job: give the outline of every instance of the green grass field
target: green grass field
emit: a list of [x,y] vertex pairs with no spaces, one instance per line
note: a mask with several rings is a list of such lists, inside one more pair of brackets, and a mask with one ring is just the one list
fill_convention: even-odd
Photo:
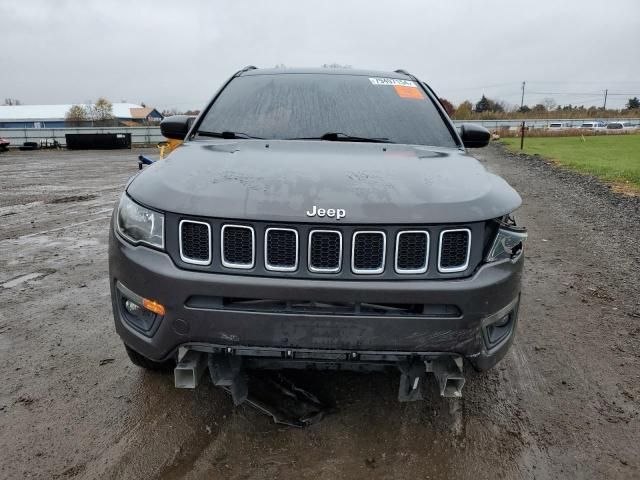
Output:
[[[546,158],[556,161],[562,165],[578,171],[596,176],[606,181],[628,187],[640,192],[640,135],[613,135],[605,136],[577,137],[547,137],[525,138],[524,154],[538,154]],[[506,138],[501,140],[514,152],[520,152],[520,138]]]

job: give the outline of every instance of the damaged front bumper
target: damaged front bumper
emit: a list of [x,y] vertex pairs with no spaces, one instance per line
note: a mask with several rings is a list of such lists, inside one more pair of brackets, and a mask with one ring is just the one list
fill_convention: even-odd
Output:
[[[517,318],[523,260],[522,256],[480,266],[471,277],[451,280],[363,281],[308,280],[194,272],[179,269],[166,253],[124,242],[112,232],[110,240],[110,279],[116,330],[128,346],[151,360],[160,361],[178,357],[178,348],[188,346],[211,352],[242,356],[249,363],[271,364],[275,369],[285,365],[348,368],[358,366],[401,363],[418,359],[423,361],[444,355],[466,358],[478,371],[490,368],[505,355],[513,339]],[[426,315],[394,314],[393,310],[379,314],[344,314],[321,312],[290,313],[285,311],[275,311],[229,308],[223,299],[249,298],[308,302],[374,304],[418,304],[438,308],[425,309]],[[128,321],[123,305],[127,292],[158,301],[167,310],[142,329]]]

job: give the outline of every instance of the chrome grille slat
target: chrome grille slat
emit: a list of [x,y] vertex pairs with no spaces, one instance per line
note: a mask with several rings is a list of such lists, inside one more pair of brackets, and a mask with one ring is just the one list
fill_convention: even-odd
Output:
[[212,242],[211,227],[208,223],[194,220],[181,220],[179,224],[179,249],[180,257],[183,262],[195,265],[209,265],[212,260]]
[[433,225],[403,229],[401,225],[381,226],[376,230],[366,225],[349,225],[273,224],[249,221],[243,224],[217,219],[186,218],[178,215],[173,224],[176,238],[170,253],[175,262],[185,268],[193,264],[194,269],[229,273],[230,268],[244,274],[265,275],[281,273],[289,277],[313,278],[316,273],[331,274],[340,279],[355,279],[368,276],[383,279],[409,279],[411,274],[416,279],[458,278],[466,274],[481,261],[479,252],[471,254],[472,241],[482,242],[482,229],[471,224],[452,227]]
[[471,230],[467,228],[460,228],[456,229],[446,229],[441,231],[439,240],[438,263],[438,270],[442,273],[449,273],[462,272],[468,268],[470,259],[471,241]]
[[308,270],[314,273],[336,273],[340,271],[342,262],[343,241],[341,232],[337,230],[330,230],[318,229],[309,231],[308,244]]
[[295,229],[271,227],[266,229],[264,239],[264,249],[265,269],[275,271],[289,272],[297,270],[299,253],[298,252],[298,233]]
[[383,272],[385,267],[386,247],[386,234],[382,231],[355,231],[352,238],[351,265],[353,273],[360,274],[379,274]]
[[395,251],[395,272],[402,274],[421,274],[426,272],[428,268],[430,236],[428,231],[424,230],[405,230],[397,233]]
[[[221,230],[221,259],[223,266],[228,268],[243,269],[250,269],[254,267],[255,263],[255,233],[254,228],[246,225],[224,224]],[[250,232],[248,237],[246,232]]]

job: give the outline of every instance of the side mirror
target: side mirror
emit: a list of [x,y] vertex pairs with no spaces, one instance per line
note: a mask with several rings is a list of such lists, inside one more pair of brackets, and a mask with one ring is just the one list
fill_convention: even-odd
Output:
[[190,129],[195,119],[195,117],[187,115],[172,115],[174,116],[167,117],[160,123],[161,133],[164,137],[172,139],[184,140]]
[[479,148],[487,146],[491,138],[491,133],[485,128],[477,124],[465,123],[460,126],[460,135],[464,145],[467,148]]

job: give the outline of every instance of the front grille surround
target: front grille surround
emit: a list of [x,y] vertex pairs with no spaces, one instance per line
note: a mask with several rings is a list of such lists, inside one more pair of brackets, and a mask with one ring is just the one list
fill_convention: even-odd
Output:
[[[255,265],[256,250],[255,241],[255,232],[254,228],[246,225],[230,224],[224,224],[221,229],[220,242],[221,262],[224,267],[236,269],[252,269]],[[228,261],[225,255],[225,232],[227,228],[246,229],[251,232],[251,263],[240,263]]]
[[[193,220],[181,220],[179,224],[179,230],[178,234],[180,259],[185,263],[202,266],[211,264],[212,260],[212,231],[210,223]],[[206,226],[208,234],[208,255],[206,259],[193,258],[185,255],[185,250],[183,242],[183,228],[185,224],[203,225]]]
[[[383,273],[385,268],[386,256],[386,234],[382,231],[364,230],[362,231],[357,231],[353,233],[351,249],[351,268],[353,273],[358,274],[370,275]],[[376,268],[358,268],[356,265],[356,254],[357,236],[367,234],[380,235],[382,238],[382,255],[380,261],[380,265]]]
[[[297,222],[284,222],[280,219],[264,221],[253,220],[192,217],[181,214],[166,213],[165,226],[166,250],[177,267],[186,270],[231,275],[309,279],[356,280],[369,282],[401,280],[407,281],[467,278],[483,263],[484,247],[487,242],[486,222],[472,222],[457,224],[357,224]],[[384,270],[381,274],[359,274],[352,270],[352,246],[354,232],[383,231],[386,235],[386,256]],[[187,262],[180,255],[180,224],[182,220],[207,222],[211,228],[211,262],[207,265],[200,265]],[[204,225],[184,225],[184,256],[205,257],[208,228]],[[377,267],[382,239],[378,237],[373,238],[375,247],[372,251],[361,247],[373,239],[357,236],[359,257],[355,267]],[[273,243],[265,253],[265,237],[270,228],[297,230],[298,241],[297,250],[298,264],[296,270],[285,271],[271,270],[266,267],[269,262],[275,266],[293,265],[294,232],[270,232],[269,236]],[[439,259],[441,231],[469,229],[471,233],[470,251],[467,268],[463,271],[460,264],[466,253],[468,232],[446,235],[440,265],[446,268],[443,272],[439,268]],[[417,268],[425,258],[424,238],[417,234],[397,235],[412,231],[429,232],[427,270],[422,273],[409,274],[404,269]],[[224,237],[228,239],[226,265],[222,263],[221,246]],[[237,268],[233,261],[251,262],[253,259],[253,268]],[[228,226],[223,237],[222,232],[225,225],[247,227],[245,231],[230,231]],[[310,262],[309,240],[310,234],[315,251]],[[319,236],[311,231],[332,232],[329,236]],[[456,272],[446,271],[448,266],[458,267]],[[255,254],[251,253],[252,237],[254,238]],[[195,238],[195,245],[187,243]],[[398,238],[402,239],[398,250]],[[324,270],[322,266],[334,268]],[[249,228],[253,227],[254,237]],[[396,262],[397,252],[400,257]]]
[[[472,234],[470,228],[458,228],[454,229],[445,229],[440,232],[438,246],[438,271],[442,273],[455,273],[464,271],[469,267],[472,241]],[[455,233],[457,232],[466,232],[467,236],[467,243],[466,254],[464,263],[454,266],[443,266],[442,263],[443,237],[448,233]]]
[[[270,227],[265,230],[264,239],[264,260],[265,268],[270,271],[291,272],[298,270],[299,258],[299,238],[298,231],[292,228]],[[289,266],[277,265],[273,265],[269,263],[269,236],[270,232],[292,232],[295,236],[295,260],[293,265]]]
[[[397,233],[395,247],[395,262],[394,266],[395,270],[398,274],[423,274],[427,272],[429,263],[430,246],[431,238],[429,232],[425,230],[402,230]],[[399,264],[401,237],[406,234],[419,234],[424,236],[425,240],[425,245],[424,264],[419,268],[401,268]]]
[[[338,230],[322,229],[314,229],[309,232],[308,239],[308,268],[311,273],[336,273],[340,272],[342,266],[343,248],[343,239],[342,232]],[[336,267],[332,268],[317,267],[313,265],[312,258],[312,252],[313,236],[320,233],[329,233],[336,234],[339,239],[339,250],[338,259]]]

